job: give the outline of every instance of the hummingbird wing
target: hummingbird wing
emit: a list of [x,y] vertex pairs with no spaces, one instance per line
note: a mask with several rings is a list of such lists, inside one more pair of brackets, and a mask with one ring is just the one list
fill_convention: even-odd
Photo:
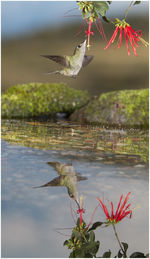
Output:
[[65,67],[70,68],[70,64],[67,58],[64,56],[49,55],[41,55],[41,56],[52,60],[56,62]]
[[49,182],[45,184],[40,186],[34,187],[32,188],[39,188],[43,187],[56,186],[61,186],[60,183],[61,179],[60,175],[59,177],[55,178]]
[[87,55],[89,56],[85,55],[84,56],[84,57],[82,65],[83,67],[88,65],[92,60],[94,56]]

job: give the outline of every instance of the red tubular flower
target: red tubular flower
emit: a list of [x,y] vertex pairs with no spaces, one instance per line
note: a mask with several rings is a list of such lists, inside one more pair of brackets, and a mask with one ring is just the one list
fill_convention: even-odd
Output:
[[84,198],[80,197],[80,207],[77,211],[77,214],[80,214],[80,227],[82,224],[82,214],[86,212],[85,211],[82,207],[82,199]]
[[93,29],[91,32],[91,26],[92,24],[91,19],[88,23],[89,26],[87,31],[86,29],[85,32],[88,37],[88,41],[87,48],[91,47],[90,46],[90,36],[93,35],[94,35]]
[[106,206],[102,201],[100,198],[96,198],[99,200],[101,208],[102,208],[106,216],[108,224],[109,223],[117,223],[119,222],[124,218],[129,215],[130,215],[130,219],[132,215],[132,210],[128,208],[132,205],[130,204],[126,205],[128,201],[130,193],[131,192],[129,192],[126,197],[123,203],[122,202],[122,206],[121,204],[123,197],[123,195],[121,195],[115,214],[114,213],[114,209],[113,202],[111,202],[111,211],[110,215]]
[[130,54],[128,39],[132,47],[133,51],[136,56],[138,56],[136,52],[136,50],[135,46],[138,47],[138,42],[140,41],[146,46],[150,45],[145,40],[141,38],[141,31],[138,32],[138,33],[135,31],[133,29],[124,19],[121,21],[120,20],[116,18],[116,28],[110,40],[107,45],[104,49],[105,50],[114,42],[120,28],[120,41],[118,47],[119,48],[121,47],[123,32],[124,30],[124,34],[126,42],[128,54],[129,56]]
[[116,37],[119,30],[119,27],[117,26],[110,40],[107,45],[104,49],[105,50],[113,43]]
[[84,29],[84,32],[88,38],[87,48],[90,48],[91,45],[90,44],[91,35],[94,35],[94,33],[92,29],[91,31],[92,23],[94,23],[98,31],[101,35],[104,41],[105,40],[107,43],[107,39],[105,34],[103,28],[101,21],[97,13],[97,17],[96,15],[92,13],[90,9],[88,9],[88,11],[91,15],[86,18],[86,12],[84,7],[82,10],[83,22],[82,22],[78,32],[78,36],[80,34],[82,26],[83,25],[85,26],[84,22],[86,22],[88,25],[88,29]]

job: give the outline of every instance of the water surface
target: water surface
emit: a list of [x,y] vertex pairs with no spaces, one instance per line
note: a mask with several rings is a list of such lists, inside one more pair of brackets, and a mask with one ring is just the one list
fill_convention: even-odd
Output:
[[[98,203],[97,196],[104,198],[107,202],[112,200],[117,204],[122,193],[125,195],[130,191],[132,208],[136,206],[131,219],[125,219],[116,226],[119,234],[120,240],[129,244],[129,254],[136,250],[146,253],[148,252],[148,186],[148,169],[144,154],[144,144],[146,140],[147,133],[134,131],[129,132],[125,131],[111,130],[89,127],[90,128],[70,125],[66,126],[58,124],[47,124],[43,126],[26,122],[18,124],[14,122],[9,123],[5,121],[2,125],[2,138],[6,138],[2,142],[2,257],[37,257],[41,258],[60,257],[69,257],[69,252],[66,247],[63,247],[63,242],[68,239],[72,229],[65,229],[74,227],[74,221],[72,217],[70,206],[76,211],[76,203],[68,196],[67,187],[49,187],[36,189],[32,188],[46,183],[58,176],[57,172],[46,163],[56,161],[63,163],[72,163],[76,171],[89,179],[78,182],[79,195],[84,195],[84,207],[86,211],[83,219],[88,223],[94,210]],[[96,234],[96,239],[101,241],[101,248],[97,256],[101,256],[104,251],[111,249],[115,253],[114,248],[119,250],[111,226],[105,229],[101,228],[97,229]],[[104,214],[99,207],[94,217],[94,221],[101,221],[105,220]],[[65,228],[60,230],[61,234],[56,231],[56,228]],[[141,145],[141,149],[137,147]]]

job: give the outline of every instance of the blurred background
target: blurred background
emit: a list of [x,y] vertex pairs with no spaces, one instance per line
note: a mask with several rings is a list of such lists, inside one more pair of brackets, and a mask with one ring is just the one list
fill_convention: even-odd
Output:
[[[2,1],[1,6],[2,26],[1,30],[2,40],[2,92],[4,92],[7,88],[16,84],[32,82],[63,82],[76,89],[88,90],[92,96],[108,91],[124,89],[133,89],[148,88],[149,84],[149,52],[147,48],[139,42],[139,48],[137,49],[138,57],[134,56],[133,52],[130,45],[131,56],[128,56],[125,41],[123,38],[121,49],[117,49],[116,44],[104,52],[104,47],[107,45],[93,24],[94,36],[91,37],[91,49],[85,54],[94,55],[94,59],[87,68],[82,69],[76,79],[64,77],[60,75],[45,75],[44,73],[58,69],[60,66],[56,63],[40,56],[41,54],[64,55],[72,55],[75,47],[85,39],[84,27],[78,36],[79,29],[82,22],[81,13],[78,9],[76,1]],[[149,1],[142,1],[141,4],[132,6],[127,17],[127,22],[130,23],[135,30],[142,30],[142,37],[148,41],[149,35]],[[126,1],[113,1],[106,16],[112,19],[117,18],[122,19],[130,2]],[[103,26],[107,39],[109,40],[114,30],[113,26],[102,21]]]

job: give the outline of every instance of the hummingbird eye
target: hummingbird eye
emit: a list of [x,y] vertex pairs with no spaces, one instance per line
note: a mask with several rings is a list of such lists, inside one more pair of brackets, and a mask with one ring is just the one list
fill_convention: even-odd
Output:
[[79,48],[82,46],[80,45],[76,46]]

